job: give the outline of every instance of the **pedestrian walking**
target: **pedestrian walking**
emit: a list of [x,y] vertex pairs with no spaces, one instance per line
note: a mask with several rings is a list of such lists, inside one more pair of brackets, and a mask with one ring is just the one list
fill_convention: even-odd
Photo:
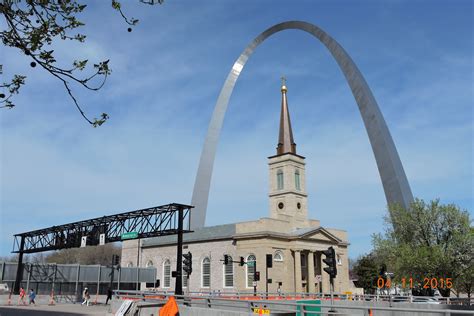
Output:
[[22,288],[24,287],[20,287],[19,297],[18,301],[18,305],[20,305],[20,301],[23,305],[26,305],[25,296],[26,298],[26,293],[24,289]]
[[29,304],[31,304],[35,305],[35,300],[36,294],[33,289],[30,289],[29,298]]
[[112,300],[112,289],[110,288],[108,288],[107,292],[106,305],[107,305],[109,300]]
[[83,298],[84,300],[81,305],[87,304],[85,305],[88,306],[89,306],[90,302],[90,295],[87,287],[86,287],[83,292]]

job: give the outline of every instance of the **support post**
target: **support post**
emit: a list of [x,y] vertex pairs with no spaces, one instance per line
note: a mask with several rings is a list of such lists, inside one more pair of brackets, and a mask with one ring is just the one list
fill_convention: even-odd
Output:
[[57,268],[57,264],[54,264],[53,267],[53,272],[54,270],[52,285],[51,292],[53,293],[52,295],[54,298],[54,291],[56,280]]
[[119,266],[118,271],[118,279],[117,290],[120,290],[121,272],[121,268]]
[[28,264],[29,266],[29,268],[27,268],[28,273],[27,278],[26,292],[27,291],[28,291],[30,287],[30,281],[32,266],[32,264]]
[[21,238],[19,250],[19,255],[18,260],[16,277],[14,287],[14,294],[19,295],[20,285],[23,273],[23,254],[25,241],[25,237],[21,235]]
[[180,205],[178,213],[178,226],[177,249],[177,261],[176,266],[175,295],[183,295],[182,284],[182,255],[183,233],[183,209]]
[[268,299],[268,278],[269,280],[268,275],[268,265],[266,265],[266,275],[265,273],[266,277],[265,275],[266,279],[266,283],[265,281],[266,285],[266,299]]
[[110,280],[109,287],[112,291],[113,288],[114,271],[115,270],[114,261],[115,255],[113,255],[112,258],[111,270],[110,277],[111,275]]
[[330,278],[330,287],[331,303],[331,307],[329,311],[330,312],[331,312],[335,313],[336,311],[333,306],[334,306],[334,279],[332,278]]
[[75,288],[75,292],[76,302],[79,302],[78,292],[78,288],[80,272],[80,264],[78,264],[77,267],[76,279]]
[[257,296],[257,284],[256,286],[257,282],[256,280],[257,270],[257,259],[255,259],[254,264],[254,276],[253,280],[254,286],[253,285],[254,291],[254,296]]
[[0,271],[1,271],[0,280],[3,281],[4,277],[5,266],[6,262],[3,262],[2,265],[2,269]]
[[98,273],[97,284],[96,297],[95,302],[97,303],[99,292],[100,285],[101,271],[101,265],[98,265]]
[[139,269],[140,269],[138,265],[136,268],[136,290],[138,291],[140,290],[139,281]]

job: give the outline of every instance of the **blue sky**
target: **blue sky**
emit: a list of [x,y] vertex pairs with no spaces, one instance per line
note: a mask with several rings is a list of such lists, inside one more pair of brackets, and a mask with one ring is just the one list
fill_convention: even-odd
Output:
[[[415,196],[428,200],[439,197],[443,203],[455,203],[473,214],[473,3],[468,1],[179,1],[167,0],[164,5],[152,7],[132,1],[123,1],[127,15],[140,19],[140,24],[128,34],[127,26],[107,2],[91,2],[82,19],[87,24],[82,31],[89,36],[85,45],[61,42],[54,46],[59,61],[87,58],[94,62],[109,58],[113,72],[105,87],[98,92],[88,92],[76,86],[73,90],[91,118],[107,111],[111,119],[101,128],[93,129],[82,120],[60,83],[37,67],[31,68],[27,57],[2,46],[0,57],[6,81],[13,73],[27,74],[27,84],[15,101],[16,109],[0,111],[0,212],[0,256],[11,252],[12,234],[73,221],[172,202],[189,203],[202,145],[219,91],[234,61],[253,38],[271,25],[288,20],[303,20],[318,25],[334,37],[349,53],[365,77],[385,117]],[[296,31],[285,31],[274,36],[261,45],[243,70],[230,101],[217,153],[207,215],[207,226],[268,217],[268,178],[267,157],[274,154],[277,140],[280,99],[280,76],[287,76],[289,102],[298,153],[307,157],[307,182],[310,217],[320,219],[323,226],[348,230],[351,258],[371,250],[370,234],[382,232],[386,203],[375,161],[357,106],[338,66],[323,46],[308,34]]]

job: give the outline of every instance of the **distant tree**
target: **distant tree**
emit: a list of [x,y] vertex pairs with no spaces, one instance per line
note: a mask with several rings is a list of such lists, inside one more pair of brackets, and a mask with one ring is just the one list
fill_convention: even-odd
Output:
[[[94,64],[92,68],[87,66],[91,63],[86,59],[80,59],[72,61],[58,63],[54,50],[52,46],[56,40],[71,40],[84,43],[87,35],[73,32],[85,24],[77,18],[88,6],[77,1],[63,0],[28,0],[24,1],[12,0],[2,0],[0,4],[0,12],[6,20],[6,29],[0,32],[0,38],[5,46],[14,48],[31,58],[31,67],[39,66],[61,82],[78,110],[84,119],[94,127],[102,125],[109,117],[107,113],[102,113],[100,118],[89,119],[86,115],[72,91],[71,82],[90,90],[96,91],[102,88],[111,72],[108,59]],[[0,83],[0,88],[6,89],[7,93],[0,92],[0,108],[13,108],[12,96],[19,93],[21,86],[25,84],[26,76],[17,74],[8,82]],[[132,26],[138,23],[137,19],[126,17],[118,0],[111,0],[112,8],[118,11],[128,25]],[[158,3],[162,4],[164,0],[139,0],[143,3],[152,4]],[[87,68],[91,70],[89,75],[80,75]],[[2,65],[0,65],[0,73],[2,73]],[[132,30],[129,26],[128,31]]]
[[369,254],[360,257],[356,260],[352,269],[353,273],[357,278],[356,286],[363,288],[366,294],[375,294],[377,287],[377,280],[379,276],[379,267],[376,258],[373,254]]
[[[470,304],[470,299],[474,290],[474,265],[472,262],[473,260],[474,262],[474,258],[471,259],[471,264],[465,269],[462,271],[454,284],[454,289],[458,297],[460,293],[466,293],[469,299],[468,301]],[[474,234],[474,228],[471,227],[471,239]]]
[[[389,214],[385,215],[386,229],[385,235],[380,234],[373,236],[374,252],[379,256],[385,257],[390,264],[391,269],[395,272],[395,280],[400,282],[402,278],[408,279],[412,278],[416,284],[424,282],[425,278],[432,279],[451,278],[453,286],[457,286],[469,279],[468,271],[472,271],[474,260],[474,236],[468,212],[462,211],[454,204],[442,205],[436,200],[426,203],[422,200],[416,199],[407,210],[397,205],[389,206]],[[438,289],[443,296],[449,296],[450,289],[445,286]],[[467,289],[469,294],[472,289]]]
[[8,256],[0,256],[0,262],[18,262],[18,255],[16,254]]
[[111,265],[112,254],[121,255],[121,248],[112,244],[107,244],[103,246],[88,246],[84,248],[74,248],[61,250],[51,253],[45,257],[45,261],[48,263],[55,263],[70,264],[75,263],[87,265],[90,264]]

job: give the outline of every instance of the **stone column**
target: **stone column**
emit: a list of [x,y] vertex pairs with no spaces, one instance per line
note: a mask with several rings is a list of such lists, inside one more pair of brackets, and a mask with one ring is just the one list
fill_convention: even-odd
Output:
[[315,279],[314,260],[314,252],[310,252],[312,251],[308,252],[308,290],[310,293],[314,293],[315,291]]
[[295,271],[295,292],[302,292],[302,283],[301,264],[301,251],[299,250],[294,250],[295,262],[295,267],[294,265]]

